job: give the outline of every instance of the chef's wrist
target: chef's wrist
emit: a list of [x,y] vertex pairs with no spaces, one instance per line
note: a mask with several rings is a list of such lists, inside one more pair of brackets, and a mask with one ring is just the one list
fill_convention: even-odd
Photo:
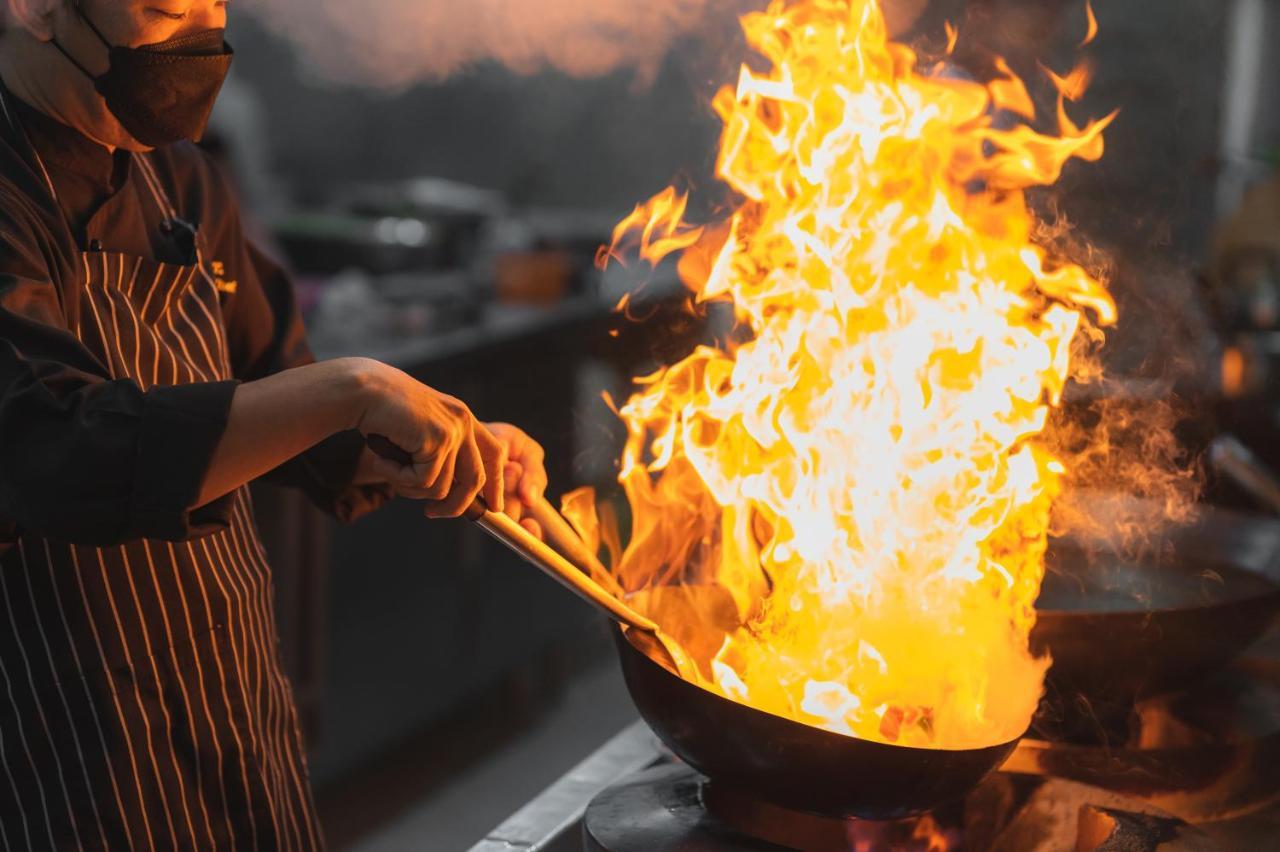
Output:
[[388,369],[386,365],[373,359],[358,357],[346,357],[316,365],[327,367],[329,371],[326,383],[328,390],[326,396],[333,407],[332,416],[336,425],[334,432],[353,430],[358,428],[368,410],[385,392],[386,383],[382,374]]

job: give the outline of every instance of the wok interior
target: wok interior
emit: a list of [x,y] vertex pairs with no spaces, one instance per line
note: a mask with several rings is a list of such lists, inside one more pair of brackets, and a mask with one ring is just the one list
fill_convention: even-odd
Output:
[[947,750],[919,748],[868,741],[793,721],[728,699],[681,678],[647,656],[620,631],[615,635],[628,688],[644,720],[675,754],[714,782],[790,809],[839,818],[898,819],[928,811],[944,803],[963,797],[1008,758],[1016,741],[980,749]]
[[[701,674],[710,680],[711,674],[710,662],[720,650],[726,635],[741,625],[733,597],[722,587],[711,583],[655,587],[628,595],[627,601],[638,610],[657,621],[668,639],[674,639],[696,664]],[[883,749],[936,753],[978,751],[983,749],[960,749],[926,748],[870,741],[809,725],[743,704],[753,712],[766,716],[778,724],[811,731],[813,736],[857,743],[867,743]],[[681,680],[663,661],[655,657],[648,644],[633,640],[634,630],[622,630],[628,646],[657,665],[670,677]],[[704,693],[708,701],[737,703],[697,684],[690,684]],[[1000,747],[1006,744],[994,744],[990,747]]]

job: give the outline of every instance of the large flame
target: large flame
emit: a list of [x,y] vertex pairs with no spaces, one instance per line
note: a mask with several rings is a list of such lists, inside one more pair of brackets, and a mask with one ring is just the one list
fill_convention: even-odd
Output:
[[987,85],[919,66],[913,50],[889,41],[881,12],[872,0],[777,0],[742,21],[749,44],[769,62],[765,72],[743,67],[736,87],[722,89],[713,104],[724,125],[717,173],[741,200],[727,222],[703,229],[684,224],[685,198],[671,188],[637,209],[619,228],[609,255],[637,253],[652,263],[681,252],[680,274],[699,300],[731,300],[747,343],[700,348],[680,362],[644,378],[620,412],[629,432],[618,476],[631,508],[629,541],[619,553],[616,521],[585,491],[570,496],[564,508],[587,539],[614,549],[614,569],[626,590],[718,584],[732,596],[732,619],[719,618],[672,594],[639,595],[635,600],[675,636],[710,646],[702,661],[703,687],[774,714],[866,739],[937,748],[970,748],[1008,741],[1025,731],[1039,696],[1046,662],[1028,653],[1052,503],[1065,469],[1038,440],[1072,373],[1077,332],[1114,321],[1114,304],[1099,280],[1037,241],[1039,227],[1022,190],[1055,182],[1069,158],[1099,158],[1106,119],[1075,126],[1062,103],[1082,90],[1087,70],[1052,78],[1059,88],[1056,135],[1033,130],[1034,104],[1022,82],[1002,62]]

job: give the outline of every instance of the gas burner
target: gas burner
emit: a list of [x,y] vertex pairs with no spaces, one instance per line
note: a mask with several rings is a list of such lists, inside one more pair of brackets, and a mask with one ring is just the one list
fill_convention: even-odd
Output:
[[833,819],[785,809],[738,794],[714,784],[684,764],[668,764],[638,772],[601,793],[589,804],[584,819],[585,849],[602,852],[726,852],[745,849],[754,852],[795,849],[817,852],[890,849],[911,852],[958,848],[963,831],[963,808],[955,807],[934,815],[892,822]]
[[1055,742],[1027,738],[1003,767],[962,800],[920,818],[891,822],[834,819],[783,808],[752,798],[681,763],[667,761],[627,776],[592,799],[583,818],[584,848],[601,852],[762,852],[791,849],[807,852],[983,852],[1118,849],[1168,852],[1266,846],[1280,836],[1280,660],[1247,659],[1191,691],[1142,702],[1133,709],[1131,731],[1123,743]]
[[[962,802],[923,817],[893,822],[831,819],[779,808],[725,791],[715,791],[710,781],[683,764],[668,764],[638,772],[600,793],[588,806],[583,821],[584,849],[598,852],[852,852],[980,852],[1075,849],[1196,850],[1212,848],[1198,829],[1145,805],[1108,792],[1063,780],[1041,780],[1002,774],[994,775]],[[1087,839],[1092,845],[1077,847],[1078,839]]]
[[1191,690],[1138,702],[1127,714],[1124,729],[1098,727],[1069,738],[1024,738],[1003,770],[1070,779],[1138,799],[1193,822],[1218,820],[1253,811],[1280,801],[1280,660],[1250,657]]

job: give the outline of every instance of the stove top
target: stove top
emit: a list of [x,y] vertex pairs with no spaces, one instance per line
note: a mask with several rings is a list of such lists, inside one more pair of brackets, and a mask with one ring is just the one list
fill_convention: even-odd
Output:
[[1280,658],[1247,658],[1191,692],[1146,701],[1137,706],[1122,730],[1107,724],[1077,732],[1071,742],[1025,738],[1008,762],[963,801],[918,819],[886,823],[834,820],[783,809],[735,792],[720,779],[711,782],[664,751],[638,722],[475,847],[473,852],[520,849],[532,852],[727,852],[731,850],[803,850],[807,852],[958,852],[1056,852],[1060,850],[1203,850],[1280,848]]

